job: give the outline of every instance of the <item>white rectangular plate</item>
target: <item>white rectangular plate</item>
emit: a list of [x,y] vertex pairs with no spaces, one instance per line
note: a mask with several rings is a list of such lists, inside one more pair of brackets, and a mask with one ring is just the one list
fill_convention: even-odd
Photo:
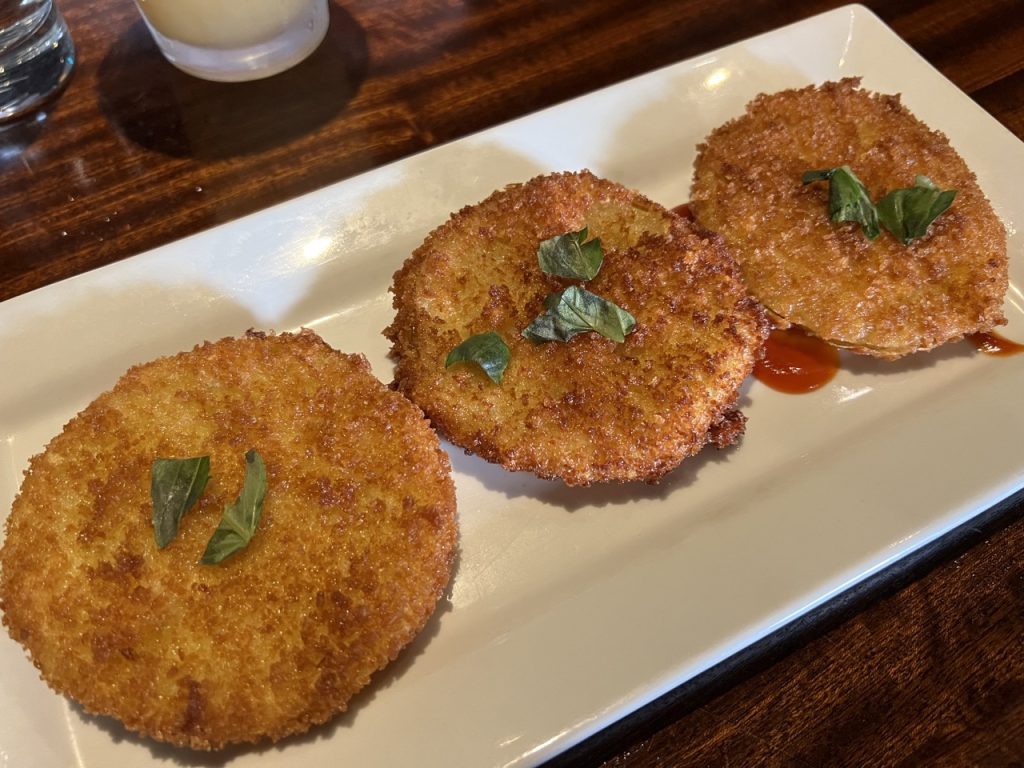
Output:
[[[661,485],[576,489],[508,472],[452,449],[462,530],[462,554],[450,597],[419,640],[334,723],[271,749],[227,751],[222,760],[233,766],[382,765],[494,766],[534,764],[564,749],[967,519],[1023,485],[1024,357],[992,360],[958,344],[895,364],[848,358],[830,386],[807,396],[786,396],[751,383],[741,403],[750,420],[740,447],[690,459]],[[1015,181],[1024,175],[1024,145],[929,66],[868,11],[853,5],[672,66],[397,163],[128,260],[0,304],[0,506],[9,509],[30,456],[130,365],[254,327],[281,330],[310,326],[341,350],[365,353],[382,381],[392,376],[381,331],[390,321],[390,276],[425,235],[454,211],[509,183],[550,171],[589,168],[670,206],[687,201],[695,145],[758,94],[857,74],[871,90],[900,93],[919,118],[946,133],[974,171],[1010,231],[1011,280],[1006,335],[1024,341],[1024,244],[1016,229],[1024,214]],[[0,762],[14,766],[209,764],[210,758],[136,739],[111,720],[89,717],[47,689],[6,633],[0,641]]]

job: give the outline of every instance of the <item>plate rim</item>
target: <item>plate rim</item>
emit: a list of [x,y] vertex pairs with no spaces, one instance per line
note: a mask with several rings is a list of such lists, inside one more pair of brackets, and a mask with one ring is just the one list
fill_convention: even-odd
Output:
[[[157,255],[180,249],[199,240],[211,239],[216,231],[243,229],[245,223],[265,218],[271,212],[317,197],[327,197],[342,188],[358,187],[370,180],[386,176],[396,168],[405,166],[414,159],[466,141],[471,141],[497,130],[508,130],[510,126],[564,109],[575,102],[592,98],[599,94],[627,87],[646,78],[653,78],[702,58],[711,57],[740,46],[781,36],[794,28],[812,26],[826,17],[850,16],[851,24],[856,16],[878,32],[890,35],[957,92],[976,105],[941,73],[912,49],[875,14],[863,5],[856,4],[839,7],[755,36],[613,84],[603,88],[495,125],[445,144],[430,148],[296,197],[122,260],[13,297],[0,303],[0,333],[9,317],[34,309],[39,303],[46,304],[68,292],[83,291],[102,283],[111,275],[118,275]],[[560,733],[559,738],[520,754],[510,764],[523,764],[552,757],[616,720],[625,713],[623,706],[608,708],[602,715]],[[931,530],[921,532],[921,537],[910,550],[896,552],[870,570],[860,572],[855,580],[846,584],[845,588],[876,573],[915,549],[920,548],[963,522],[957,515],[938,520]],[[632,711],[748,645],[746,641],[737,647],[720,649],[724,654],[712,654],[695,666],[683,681],[673,677],[662,689],[648,688],[644,694],[630,699],[627,711]],[[832,590],[775,626],[782,626],[820,605],[842,590]],[[1024,473],[1011,486],[996,491],[1001,499],[1024,485]],[[1017,144],[1021,141],[1004,125],[977,107]]]

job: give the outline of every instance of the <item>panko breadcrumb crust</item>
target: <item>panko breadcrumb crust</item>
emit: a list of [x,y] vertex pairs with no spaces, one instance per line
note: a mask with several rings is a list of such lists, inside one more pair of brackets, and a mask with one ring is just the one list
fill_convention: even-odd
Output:
[[[546,175],[498,191],[477,205],[466,207],[432,232],[396,274],[392,288],[396,317],[385,333],[393,344],[397,388],[422,407],[437,428],[460,447],[512,470],[526,470],[576,486],[605,481],[655,481],[708,443],[729,446],[742,432],[744,418],[732,410],[742,383],[760,352],[768,328],[766,319],[741,282],[737,266],[718,236],[698,231],[691,223],[623,186],[581,172]],[[543,310],[544,297],[573,283],[541,272],[536,254],[540,241],[585,227],[604,244],[605,258],[601,272],[584,287],[634,314],[638,326],[621,344],[590,332],[567,342],[535,343],[520,333]],[[512,351],[502,384],[493,384],[474,363],[444,367],[449,351],[471,335],[497,331]]]
[[[783,325],[794,323],[832,344],[857,352],[890,359],[933,347],[1005,323],[1002,308],[1008,282],[1006,232],[968,167],[943,134],[930,129],[901,104],[900,96],[877,94],[859,88],[859,77],[760,96],[748,105],[745,114],[715,129],[698,148],[690,207],[699,224],[724,236],[739,263],[750,290]],[[828,183],[801,184],[804,171],[837,167],[848,164],[876,202],[890,191],[913,186],[917,175],[929,176],[939,188],[959,191],[951,208],[936,219],[925,236],[906,246],[886,231],[870,242],[854,222],[834,224],[828,218]]]
[[[134,367],[67,425],[31,463],[7,523],[0,580],[3,621],[52,688],[79,701],[88,712],[116,716],[130,729],[162,741],[202,749],[287,736],[328,720],[414,637],[427,621],[450,580],[457,543],[454,490],[447,457],[420,410],[373,378],[365,358],[334,351],[311,331],[223,340]],[[201,501],[183,518],[178,536],[163,550],[157,550],[151,521],[150,470],[155,457],[187,457],[210,454],[211,478]],[[198,563],[224,509],[238,496],[244,475],[244,453],[256,448],[267,464],[268,488],[259,527],[247,548],[216,567]]]

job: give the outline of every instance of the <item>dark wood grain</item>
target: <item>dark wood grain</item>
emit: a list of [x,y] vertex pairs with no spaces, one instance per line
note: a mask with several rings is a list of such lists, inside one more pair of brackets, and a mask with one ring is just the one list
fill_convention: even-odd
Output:
[[[531,0],[351,0],[333,5],[329,38],[311,59],[285,75],[264,82],[229,86],[203,82],[180,74],[159,57],[130,0],[62,0],[79,52],[79,66],[67,90],[39,119],[0,127],[0,300],[84,272],[534,110],[839,5],[825,0],[593,0],[571,3]],[[693,765],[1024,765],[1024,511],[1019,500],[951,550],[940,552],[908,576],[892,577],[867,598],[752,657],[744,657],[711,684],[683,693],[658,710],[559,758],[563,765],[658,766]],[[1019,0],[881,0],[867,4],[913,47],[1019,137],[1024,137],[1024,13]]]

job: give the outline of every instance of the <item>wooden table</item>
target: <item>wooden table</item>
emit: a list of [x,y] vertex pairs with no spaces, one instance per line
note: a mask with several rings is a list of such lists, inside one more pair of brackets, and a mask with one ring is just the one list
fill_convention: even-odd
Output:
[[[271,81],[231,87],[198,81],[178,73],[160,59],[130,0],[62,0],[81,57],[71,85],[42,120],[23,122],[0,130],[0,300],[106,264],[488,126],[839,5],[825,0],[594,0],[572,3],[531,0],[347,0],[333,7],[328,42],[303,66]],[[657,765],[1020,765],[1024,754],[1024,503],[1018,498],[845,597],[554,761],[560,765],[652,766]],[[1018,0],[880,0],[867,4],[914,48],[1018,136],[1024,138],[1024,12]]]

